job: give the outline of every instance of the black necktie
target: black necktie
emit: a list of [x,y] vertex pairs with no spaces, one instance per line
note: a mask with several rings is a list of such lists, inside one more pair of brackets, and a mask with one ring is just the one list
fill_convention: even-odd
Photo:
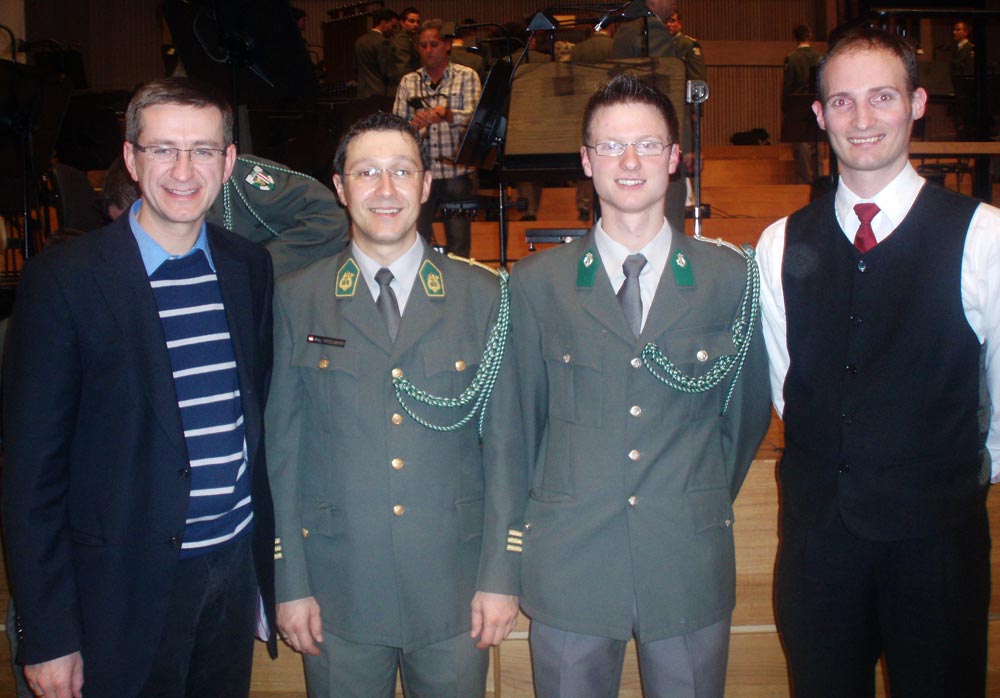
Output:
[[381,267],[375,275],[375,279],[379,286],[379,294],[376,304],[385,323],[391,340],[395,341],[398,332],[400,321],[400,312],[396,297],[390,286],[394,276],[388,268]]
[[640,274],[647,262],[646,258],[641,254],[632,254],[627,257],[622,266],[625,276],[625,280],[618,292],[617,296],[624,312],[627,321],[635,336],[640,336],[642,321],[642,304],[639,281]]

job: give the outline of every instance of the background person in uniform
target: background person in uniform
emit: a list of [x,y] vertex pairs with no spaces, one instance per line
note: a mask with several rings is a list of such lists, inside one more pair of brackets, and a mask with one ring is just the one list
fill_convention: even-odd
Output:
[[[748,276],[746,260],[728,250],[698,242],[668,224],[662,215],[670,175],[679,161],[677,117],[668,99],[627,72],[615,77],[592,97],[585,111],[582,162],[601,200],[602,218],[584,239],[518,261],[511,280],[514,356],[520,385],[531,492],[525,515],[521,606],[532,619],[530,639],[536,694],[539,698],[617,697],[626,642],[636,636],[644,693],[650,696],[723,697],[735,587],[732,504],[770,420],[766,357],[757,317],[740,313]],[[704,378],[711,388],[694,394],[668,387],[644,366],[641,355],[649,344],[664,351],[683,373],[683,386]],[[737,345],[747,347],[743,369],[724,369],[738,352]]]
[[970,24],[964,21],[957,21],[953,28],[953,38],[955,42],[950,65],[950,70],[955,98],[953,114],[957,140],[974,140],[973,126],[974,118],[974,88],[973,79],[975,72],[975,47],[969,39],[971,28]]
[[[422,65],[419,70],[405,75],[396,94],[393,112],[407,119],[429,144],[432,163],[433,185],[430,195],[423,205],[418,225],[419,232],[428,241],[433,240],[433,220],[441,203],[471,199],[475,193],[472,176],[475,170],[454,163],[453,159],[481,94],[481,85],[475,70],[449,61],[450,41],[441,34],[443,22],[439,19],[431,19],[422,24],[418,44]],[[447,251],[467,257],[471,248],[471,224],[469,218],[460,215],[444,217]]]
[[812,184],[817,175],[817,146],[815,137],[811,138],[799,137],[814,133],[815,121],[811,112],[806,109],[804,100],[815,91],[815,67],[821,56],[811,45],[812,33],[809,27],[805,24],[796,26],[793,30],[793,35],[797,43],[796,49],[785,57],[782,90],[782,133],[785,139],[792,135],[800,139],[791,142],[795,164],[796,178],[803,184]]
[[356,97],[360,99],[376,96],[393,96],[389,89],[390,77],[393,63],[391,41],[399,26],[399,17],[394,11],[386,9],[379,9],[371,13],[372,28],[356,40],[354,46],[354,57],[357,86]]
[[271,262],[264,251],[231,233],[204,223],[204,215],[233,168],[232,114],[227,104],[184,79],[163,79],[143,87],[132,100],[126,116],[125,164],[146,193],[114,224],[49,249],[25,265],[6,347],[3,512],[12,591],[18,603],[19,661],[34,692],[50,697],[247,696],[258,608],[273,627],[273,517],[263,450],[262,420],[271,362]]
[[926,183],[908,163],[908,146],[914,121],[924,115],[928,95],[917,84],[916,56],[902,37],[868,28],[845,31],[820,62],[816,117],[838,158],[840,177],[836,190],[767,228],[759,242],[763,307],[775,407],[784,419],[786,447],[779,466],[781,493],[781,542],[776,569],[776,613],[795,698],[874,695],[874,667],[884,652],[890,694],[910,697],[985,696],[990,541],[985,500],[989,479],[1000,480],[1000,417],[988,397],[1000,395],[1000,210]]
[[[354,124],[337,149],[334,183],[351,217],[352,245],[337,256],[280,279],[276,296],[274,381],[267,413],[267,428],[279,437],[268,441],[281,551],[277,561],[278,621],[287,643],[304,657],[310,697],[364,698],[392,695],[398,666],[408,698],[483,697],[490,645],[499,644],[516,624],[523,509],[527,489],[514,378],[502,344],[486,346],[491,330],[506,333],[507,312],[496,274],[435,252],[417,233],[417,218],[432,186],[428,151],[405,119],[379,113]],[[417,404],[407,397],[418,418],[400,403],[393,381],[403,378],[438,397],[458,397],[481,371],[496,378],[493,393],[476,391],[473,400],[486,400],[475,410]],[[427,426],[456,424],[470,414],[464,426],[438,431]]]
[[[206,215],[207,222],[232,230],[251,241],[263,245],[271,256],[275,277],[305,266],[321,258],[335,254],[347,245],[347,217],[332,191],[310,176],[292,170],[276,162],[250,155],[238,155],[230,178]],[[107,170],[100,200],[101,211],[109,221],[117,219],[140,195],[138,186],[126,170],[122,158],[117,158]]]
[[392,56],[392,65],[387,95],[394,95],[403,76],[410,72],[418,70],[421,64],[419,52],[417,46],[421,24],[421,15],[415,7],[406,7],[399,13],[400,21],[399,31],[394,35],[391,42]]

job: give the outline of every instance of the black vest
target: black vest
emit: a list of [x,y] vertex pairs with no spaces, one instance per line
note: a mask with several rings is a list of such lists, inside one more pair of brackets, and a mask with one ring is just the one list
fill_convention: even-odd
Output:
[[981,347],[965,316],[961,298],[962,258],[968,226],[979,201],[925,185],[904,221],[880,244],[863,256],[844,235],[836,221],[833,193],[789,216],[782,269],[790,367],[784,383],[786,449],[779,470],[784,515],[809,526],[824,523],[838,510],[846,526],[860,536],[877,540],[894,540],[927,534],[959,523],[983,505],[990,462],[982,457],[986,426],[980,398]]

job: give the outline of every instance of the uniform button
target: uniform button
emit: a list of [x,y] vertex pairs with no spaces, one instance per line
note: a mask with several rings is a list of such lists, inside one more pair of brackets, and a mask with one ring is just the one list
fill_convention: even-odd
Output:
[[849,473],[851,469],[850,465],[847,463],[843,463],[839,466],[838,470],[840,473],[845,474]]
[[527,531],[531,530],[531,529],[533,525],[531,522],[525,522],[524,525],[524,530]]
[[398,504],[393,506],[393,511],[394,515],[398,516],[402,516],[405,512],[405,508],[402,504]]
[[394,413],[391,418],[392,425],[400,425],[403,421],[403,416],[398,413]]
[[391,374],[392,378],[399,379],[403,377],[404,373],[402,369],[397,367],[392,369]]
[[177,549],[181,547],[181,538],[178,536],[172,536],[168,541],[168,545],[172,548]]
[[629,506],[631,507],[635,507],[637,503],[637,497],[634,495],[629,497],[627,501]]
[[179,469],[177,474],[179,478],[184,479],[189,479],[191,475],[191,467],[185,467],[180,469]]
[[641,358],[637,357],[633,357],[635,358],[631,359],[630,364],[633,368],[639,368],[643,365],[642,362]]
[[641,455],[639,451],[633,448],[628,454],[628,458],[634,462],[639,460]]
[[709,359],[709,355],[706,349],[699,349],[696,354],[696,359],[700,362],[705,362]]
[[864,260],[860,260],[857,266],[858,271],[862,273],[866,271],[867,266]]
[[391,465],[394,470],[400,470],[404,467],[404,463],[403,459],[399,458],[392,458]]
[[858,371],[856,365],[852,364],[848,364],[845,368],[845,369],[849,375],[856,375]]
[[319,369],[326,369],[329,365],[329,360],[324,358],[319,361],[317,365]]
[[723,523],[724,527],[728,528],[731,527],[733,522],[732,519],[725,519]]
[[850,321],[853,325],[857,326],[862,324],[862,319],[860,315],[853,313],[850,316]]
[[570,363],[572,358],[570,354],[567,353],[562,356],[562,359],[564,363],[568,364]]
[[308,529],[304,528],[302,528],[302,537],[304,538],[308,538],[310,533]]
[[634,417],[639,417],[642,413],[642,408],[637,405],[633,405],[629,411],[630,415]]
[[460,372],[465,371],[467,365],[464,360],[457,360],[454,365],[456,371]]

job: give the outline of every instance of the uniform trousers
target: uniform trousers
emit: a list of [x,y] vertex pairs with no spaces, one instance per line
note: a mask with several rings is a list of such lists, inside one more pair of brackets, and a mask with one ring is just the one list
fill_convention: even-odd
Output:
[[485,695],[486,677],[489,664],[489,651],[475,648],[476,640],[465,633],[407,653],[398,647],[353,643],[324,631],[319,656],[304,656],[308,698],[394,698],[398,668],[406,698],[481,698]]
[[[433,244],[433,222],[439,206],[443,203],[470,199],[475,195],[471,175],[461,175],[457,177],[434,179],[428,200],[422,205],[417,226],[420,233],[429,243]],[[444,215],[443,220],[446,237],[446,251],[464,257],[469,257],[471,248],[471,222],[469,216],[460,215]]]
[[788,659],[794,698],[869,698],[875,694],[875,666],[883,652],[892,698],[982,698],[985,694],[986,655],[990,588],[989,532],[985,506],[964,524],[932,535],[897,541],[874,541],[860,537],[847,528],[838,514],[827,524],[809,529],[783,519],[776,574],[776,610],[778,629]]
[[[252,535],[245,534],[237,540],[216,551],[180,560],[177,565],[163,632],[150,674],[138,698],[246,698],[249,693],[257,615],[257,587],[252,558]],[[86,682],[86,657],[83,676]]]
[[[536,698],[614,698],[618,696],[627,641],[575,633],[558,629],[533,620],[530,631],[530,643]],[[731,619],[727,619],[683,635],[645,643],[636,643],[644,698],[723,698],[727,666]]]

